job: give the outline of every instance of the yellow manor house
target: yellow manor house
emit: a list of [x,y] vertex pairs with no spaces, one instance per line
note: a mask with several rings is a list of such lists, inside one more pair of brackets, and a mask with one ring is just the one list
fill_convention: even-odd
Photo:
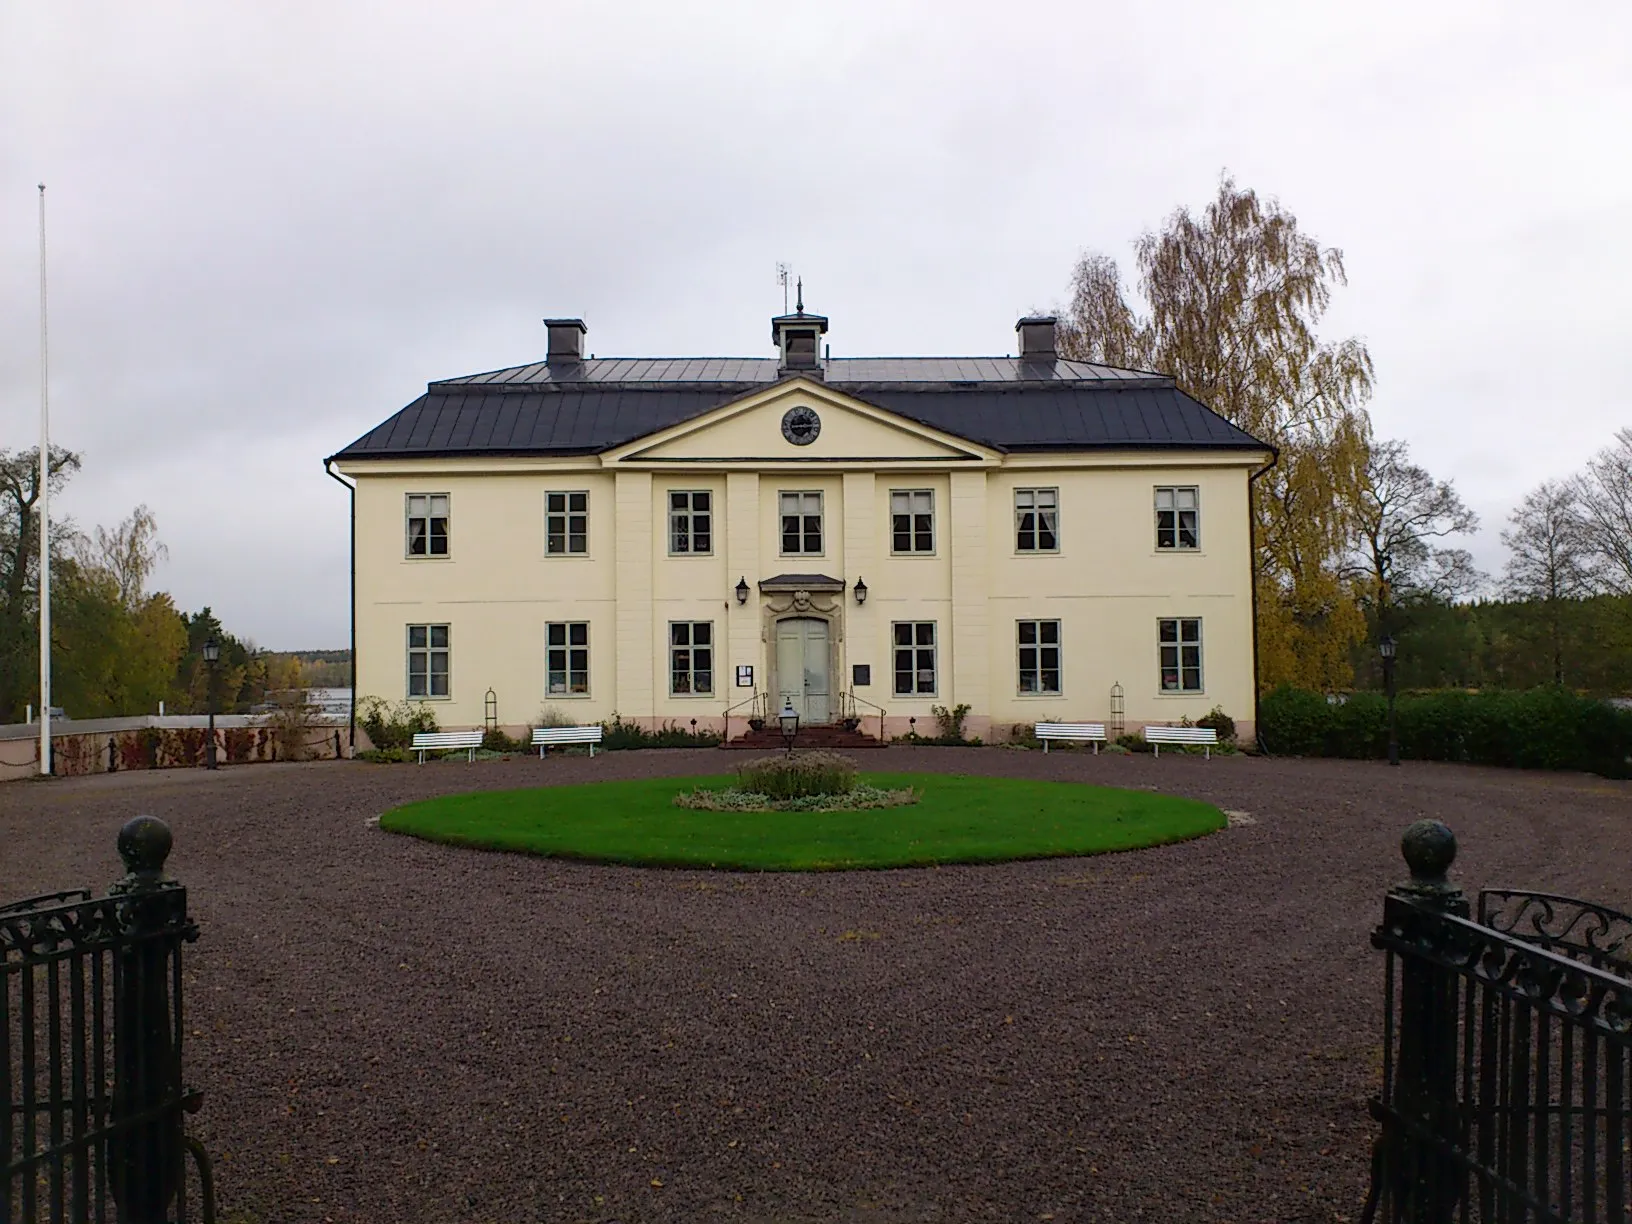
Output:
[[772,320],[774,358],[587,359],[582,320],[549,319],[546,361],[429,384],[426,393],[326,462],[353,491],[353,609],[357,696],[430,701],[445,728],[623,720],[736,733],[792,703],[805,726],[842,722],[869,735],[937,732],[932,708],[967,706],[966,734],[1002,740],[1019,724],[1058,720],[1167,724],[1222,708],[1250,738],[1255,707],[1250,482],[1274,452],[1156,374],[1059,359],[1052,317],[1022,318],[1016,358],[835,358],[823,355],[826,318],[799,310]]

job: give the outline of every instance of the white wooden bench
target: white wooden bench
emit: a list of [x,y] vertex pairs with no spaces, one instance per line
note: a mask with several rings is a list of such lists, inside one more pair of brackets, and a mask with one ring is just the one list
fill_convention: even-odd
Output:
[[1159,757],[1160,744],[1203,745],[1205,758],[1210,760],[1210,748],[1218,744],[1216,729],[1208,727],[1158,726],[1147,725],[1144,729],[1144,739],[1154,747],[1154,753]]
[[538,747],[540,758],[544,758],[546,747],[554,745],[587,744],[592,759],[595,753],[595,745],[601,742],[603,737],[603,727],[599,724],[588,726],[548,727],[534,728],[531,743]]
[[482,743],[485,733],[480,730],[451,732],[419,732],[414,734],[410,747],[419,754],[419,764],[423,764],[426,751],[458,749],[468,749],[469,761],[474,762],[474,752]]
[[1089,742],[1093,743],[1095,756],[1098,754],[1099,744],[1105,742],[1106,737],[1104,725],[1100,723],[1037,723],[1035,727],[1036,738],[1043,742],[1045,755],[1048,751],[1050,741]]

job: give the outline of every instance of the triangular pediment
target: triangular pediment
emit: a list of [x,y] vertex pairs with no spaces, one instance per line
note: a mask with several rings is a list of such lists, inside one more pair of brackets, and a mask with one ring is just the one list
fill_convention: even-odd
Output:
[[980,465],[999,461],[999,454],[980,444],[943,432],[845,394],[812,379],[794,378],[714,409],[695,418],[621,446],[603,456],[606,463],[876,463],[885,462]]

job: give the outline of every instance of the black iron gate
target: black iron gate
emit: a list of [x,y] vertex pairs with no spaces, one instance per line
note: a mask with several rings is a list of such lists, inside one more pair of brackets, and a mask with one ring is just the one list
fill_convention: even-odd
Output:
[[1426,820],[1408,828],[1401,846],[1413,877],[1391,891],[1372,944],[1386,952],[1383,1087],[1371,1110],[1383,1129],[1374,1157],[1372,1187],[1363,1219],[1400,1224],[1544,1224],[1629,1224],[1632,1212],[1632,917],[1601,906],[1548,894],[1493,889],[1480,893],[1477,918],[1446,874],[1456,854],[1455,839],[1445,825]]
[[[188,916],[186,889],[162,874],[172,841],[168,826],[153,817],[137,817],[120,830],[117,846],[129,873],[100,898],[80,889],[0,906],[0,1166],[4,1169],[0,1224],[23,1224],[117,1220],[121,1224],[214,1219],[210,1165],[201,1147],[184,1134],[183,1113],[196,1111],[202,1098],[182,1083],[182,944],[197,939],[197,927]],[[189,1216],[189,1201],[200,1204],[197,1216]]]

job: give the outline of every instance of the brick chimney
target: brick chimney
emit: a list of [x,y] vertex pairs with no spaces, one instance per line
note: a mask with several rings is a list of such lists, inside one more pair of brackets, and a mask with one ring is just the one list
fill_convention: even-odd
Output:
[[548,334],[547,363],[551,365],[580,363],[584,358],[583,341],[588,329],[581,319],[573,318],[544,319]]

